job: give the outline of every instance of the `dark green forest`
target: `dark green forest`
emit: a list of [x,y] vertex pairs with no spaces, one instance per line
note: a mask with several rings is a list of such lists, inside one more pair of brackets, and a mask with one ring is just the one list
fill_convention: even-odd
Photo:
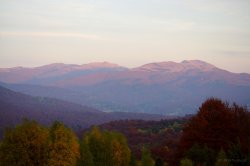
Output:
[[169,165],[194,166],[250,166],[250,114],[245,107],[240,106],[234,103],[230,104],[215,98],[211,98],[202,103],[196,115],[173,119],[167,119],[159,121],[127,120],[115,121],[92,127],[82,131],[74,131],[60,122],[56,121],[50,126],[44,126],[33,120],[25,120],[20,124],[12,128],[6,128],[2,139],[0,143],[0,165],[3,166],[43,166],[47,165],[52,166],[165,166]]

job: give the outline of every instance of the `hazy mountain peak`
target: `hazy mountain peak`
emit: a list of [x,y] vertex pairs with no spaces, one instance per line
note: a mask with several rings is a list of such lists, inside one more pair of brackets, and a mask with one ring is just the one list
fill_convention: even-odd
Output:
[[81,68],[87,69],[100,68],[120,68],[122,67],[118,65],[113,63],[105,62],[92,62],[94,63],[90,63],[81,65]]
[[36,68],[40,68],[53,69],[53,68],[57,69],[58,68],[62,68],[68,66],[75,66],[73,65],[61,63],[51,63],[53,64],[43,65],[45,66],[35,67]]
[[151,71],[158,72],[156,71],[167,72],[180,72],[192,69],[197,69],[203,71],[209,71],[215,69],[216,67],[210,64],[203,61],[197,60],[186,60],[179,63],[174,62],[170,61],[164,62],[158,62],[146,64],[141,66],[137,68],[135,68],[135,70],[144,71]]
[[215,66],[206,62],[199,60],[185,60],[180,63],[185,66],[187,68],[194,68],[199,69],[205,71],[212,70],[216,68]]
[[50,63],[52,64],[44,65],[45,66],[63,66],[67,64],[62,63]]
[[17,67],[9,68],[0,68],[0,72],[9,72],[19,70],[24,69],[24,67],[18,66]]
[[135,70],[144,71],[169,71],[179,66],[179,64],[175,62],[168,61],[166,62],[161,62],[149,63],[141,66],[137,68],[135,68]]
[[197,64],[202,65],[209,65],[214,66],[204,61],[198,60],[185,60],[180,63],[182,64],[192,64],[196,65],[194,64],[199,65]]

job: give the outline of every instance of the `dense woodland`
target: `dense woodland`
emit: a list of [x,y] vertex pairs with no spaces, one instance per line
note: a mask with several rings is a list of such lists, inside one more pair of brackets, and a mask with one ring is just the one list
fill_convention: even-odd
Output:
[[1,141],[0,146],[0,165],[6,166],[7,165],[49,165],[53,166],[60,165],[71,166],[75,165],[80,166],[159,166],[167,165],[196,166],[225,166],[227,165],[240,166],[250,165],[250,114],[247,109],[236,104],[231,105],[218,99],[212,98],[205,101],[201,106],[197,114],[189,117],[157,121],[127,120],[109,122],[105,124],[91,127],[90,129],[79,132],[74,132],[63,124],[59,122],[55,122],[49,127],[45,127],[34,121],[25,120],[14,128],[7,128]]

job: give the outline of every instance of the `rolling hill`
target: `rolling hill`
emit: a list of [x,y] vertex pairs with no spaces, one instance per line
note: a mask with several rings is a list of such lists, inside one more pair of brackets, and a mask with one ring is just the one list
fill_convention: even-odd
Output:
[[4,88],[0,86],[0,133],[2,133],[3,129],[8,126],[9,127],[18,124],[25,118],[29,119],[33,119],[43,124],[48,125],[57,120],[63,122],[70,127],[76,130],[80,130],[90,126],[94,124],[99,124],[110,121],[114,120],[125,119],[133,119],[156,120],[167,118],[159,115],[131,113],[118,113],[120,112],[112,113],[108,113],[102,112],[92,108],[78,104],[73,103],[51,98],[39,97],[34,97],[17,92]]

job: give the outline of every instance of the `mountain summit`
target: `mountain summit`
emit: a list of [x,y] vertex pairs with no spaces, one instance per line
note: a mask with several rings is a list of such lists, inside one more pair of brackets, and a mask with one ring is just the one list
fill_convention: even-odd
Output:
[[141,112],[167,114],[180,114],[191,113],[197,109],[198,105],[207,98],[212,96],[246,105],[250,105],[250,74],[238,74],[229,72],[218,68],[211,64],[197,60],[190,60],[178,63],[174,62],[160,62],[147,64],[134,68],[128,68],[106,62],[85,64],[81,65],[53,64],[45,66],[33,68],[18,68],[0,69],[0,81],[5,82],[7,87],[14,90],[31,95],[57,98],[80,104],[89,105],[100,110],[107,111],[120,111]]
[[94,68],[118,68],[122,67],[118,65],[113,63],[105,62],[92,62],[94,63],[90,63],[81,65],[83,67],[84,69],[84,67],[89,69]]
[[215,69],[217,68],[213,65],[203,61],[197,60],[191,60],[187,61],[189,60],[185,60],[180,63],[187,68],[194,68],[199,69],[203,71],[210,71]]
[[203,61],[197,60],[191,60],[189,61],[185,60],[180,63],[172,62],[173,61],[164,62],[152,63],[146,64],[140,67],[136,68],[135,69],[135,70],[148,71],[157,72],[155,71],[170,72],[181,72],[193,69],[195,69],[203,71],[211,71],[215,69],[216,69],[216,67],[210,64]]

